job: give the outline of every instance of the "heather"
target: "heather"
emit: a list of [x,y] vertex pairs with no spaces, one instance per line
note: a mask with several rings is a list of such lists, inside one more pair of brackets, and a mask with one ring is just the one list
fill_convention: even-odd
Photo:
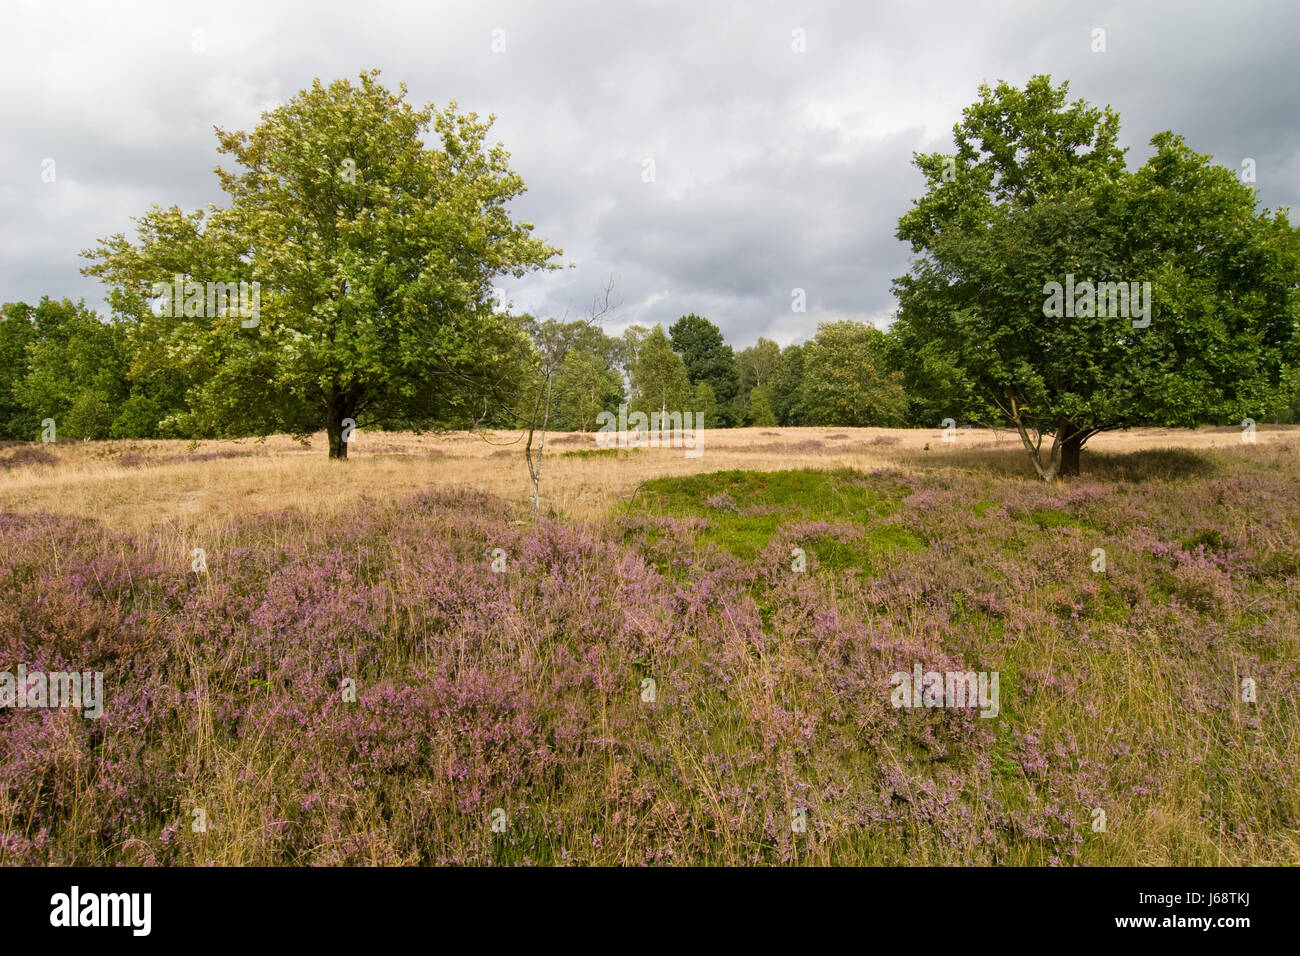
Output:
[[[125,533],[91,519],[44,512],[0,512],[0,668],[103,670],[104,717],[89,721],[68,710],[0,710],[0,862],[8,864],[816,864],[1207,865],[1300,863],[1300,647],[1300,475],[1294,451],[1241,446],[1227,451],[1099,455],[1078,481],[1046,484],[980,465],[728,471],[652,479],[599,522],[543,517],[483,491],[440,488],[402,497],[368,497],[333,521],[291,509],[234,516],[201,541],[161,530]],[[928,670],[998,671],[1001,712],[890,707],[890,675],[920,663]],[[192,571],[191,550],[202,547],[207,572]],[[1242,701],[1245,678],[1257,685],[1256,701]]]
[[0,470],[8,471],[12,469],[42,465],[56,465],[59,460],[58,456],[40,446],[28,445],[19,445],[7,454],[0,452]]

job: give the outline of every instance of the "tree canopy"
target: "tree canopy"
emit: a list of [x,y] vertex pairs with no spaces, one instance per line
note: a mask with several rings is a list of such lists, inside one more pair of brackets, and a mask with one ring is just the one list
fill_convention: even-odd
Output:
[[681,356],[674,351],[671,343],[661,326],[656,325],[642,336],[637,335],[636,351],[631,370],[631,380],[633,393],[632,410],[648,413],[692,410],[690,406],[695,394],[689,378],[687,367]]
[[[954,131],[957,153],[917,155],[914,162],[927,176],[928,190],[900,220],[898,234],[917,253],[911,273],[895,281],[899,310],[892,353],[903,365],[909,390],[940,398],[934,409],[980,420],[1000,418],[1016,426],[1041,477],[1078,473],[1078,452],[1089,437],[1102,430],[1141,425],[1187,425],[1265,413],[1279,402],[1287,362],[1295,360],[1297,238],[1284,213],[1255,213],[1255,191],[1168,132],[1151,139],[1157,153],[1137,172],[1128,172],[1117,139],[1120,119],[1114,112],[1067,100],[1068,86],[1037,75],[1021,91],[1004,83],[983,88]],[[1046,461],[1041,456],[1043,435],[1054,436]]]
[[[691,384],[708,383],[719,411],[728,409],[738,391],[739,377],[733,348],[725,343],[721,330],[708,319],[692,313],[680,317],[669,329],[673,349],[683,358]],[[732,420],[728,410],[727,424]]]
[[900,381],[900,374],[886,369],[885,334],[877,328],[858,322],[838,321],[821,324],[815,337],[804,346],[800,402],[804,414],[821,424],[840,426],[873,427],[897,427],[903,424],[907,403]]
[[[192,403],[199,417],[225,433],[328,430],[331,457],[345,457],[344,420],[381,424],[395,418],[414,424],[468,421],[485,391],[504,388],[498,377],[519,345],[519,329],[494,311],[490,296],[494,277],[548,267],[559,251],[531,237],[532,224],[512,222],[505,205],[525,189],[502,146],[485,144],[490,123],[455,109],[416,108],[379,84],[377,70],[350,81],[314,85],[264,117],[253,133],[218,131],[219,149],[241,168],[216,170],[231,205],[190,214],[155,207],[137,221],[138,243],[131,245],[120,233],[85,254],[95,262],[85,270],[111,283],[113,308],[139,325],[140,364],[179,363],[193,379]],[[197,308],[180,308],[150,309],[151,299],[175,276],[197,289],[210,283],[258,283],[258,314]]]

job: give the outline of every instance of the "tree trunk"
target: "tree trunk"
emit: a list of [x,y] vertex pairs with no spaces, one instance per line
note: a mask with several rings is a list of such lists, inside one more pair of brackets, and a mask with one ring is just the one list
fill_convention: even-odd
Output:
[[341,420],[332,416],[327,423],[327,430],[330,459],[347,459],[347,443],[343,442]]
[[1077,477],[1080,473],[1079,463],[1081,449],[1086,436],[1081,433],[1068,438],[1063,441],[1059,475],[1063,477]]
[[330,407],[327,412],[326,426],[329,446],[329,459],[345,460],[347,457],[348,443],[344,438],[344,420],[350,418],[352,414],[343,406],[339,405]]

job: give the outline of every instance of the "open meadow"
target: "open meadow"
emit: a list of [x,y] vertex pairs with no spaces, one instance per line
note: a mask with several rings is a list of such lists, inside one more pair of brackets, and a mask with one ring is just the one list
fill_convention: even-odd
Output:
[[[1300,864],[1300,426],[1260,426],[1253,444],[1236,427],[1103,433],[1088,442],[1078,480],[1037,481],[1014,432],[837,428],[750,428],[706,431],[698,459],[678,449],[599,450],[593,434],[548,435],[537,518],[518,432],[415,434],[357,430],[344,462],[290,440],[7,443],[0,455],[0,656],[43,672],[103,671],[102,716],[87,720],[67,709],[0,710],[0,864],[812,864],[1209,865]],[[973,708],[899,705],[895,675],[928,672],[993,675],[992,698]]]

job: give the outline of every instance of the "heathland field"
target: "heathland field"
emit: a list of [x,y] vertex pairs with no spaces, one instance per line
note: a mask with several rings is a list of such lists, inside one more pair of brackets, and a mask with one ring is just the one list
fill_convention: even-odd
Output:
[[[819,428],[707,431],[700,458],[676,449],[599,450],[593,435],[551,436],[541,478],[540,518],[516,433],[429,436],[357,431],[344,463],[290,440],[64,442],[0,447],[0,658],[39,672],[103,672],[102,716],[90,720],[71,708],[0,709],[0,864],[656,864],[1298,864],[1300,849],[1300,427],[1261,427],[1251,444],[1238,428],[1101,434],[1087,444],[1081,478],[1050,484],[1035,479],[1015,433]],[[996,699],[974,707],[900,698],[897,675],[974,673]]]

